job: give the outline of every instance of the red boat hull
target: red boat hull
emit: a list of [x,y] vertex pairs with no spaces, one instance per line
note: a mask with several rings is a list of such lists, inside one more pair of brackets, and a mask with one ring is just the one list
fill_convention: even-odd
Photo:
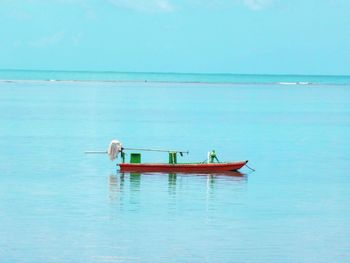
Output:
[[158,163],[160,164],[147,163],[143,164],[123,163],[119,164],[121,172],[170,172],[193,173],[217,173],[231,171],[235,171],[243,167],[248,161],[236,161],[238,162],[220,163],[205,163],[183,164],[164,164]]

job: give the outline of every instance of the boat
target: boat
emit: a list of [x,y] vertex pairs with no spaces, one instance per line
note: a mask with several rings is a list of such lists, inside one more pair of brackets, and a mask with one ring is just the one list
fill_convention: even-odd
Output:
[[196,173],[218,173],[223,172],[236,171],[246,165],[248,161],[244,159],[244,161],[229,162],[219,163],[177,163],[173,164],[161,163],[120,163],[119,166],[121,172],[165,172]]
[[[155,149],[141,148],[126,148],[117,140],[112,140],[107,151],[87,151],[84,153],[101,153],[108,154],[110,160],[114,160],[118,158],[119,154],[121,155],[121,162],[116,165],[120,167],[120,172],[158,172],[162,173],[166,172],[173,173],[219,173],[236,171],[245,166],[251,169],[251,168],[247,166],[248,160],[235,161],[229,162],[220,162],[216,154],[215,150],[208,152],[207,158],[205,161],[196,163],[177,163],[177,155],[183,156],[184,153],[188,154],[188,151]],[[169,156],[169,163],[141,163],[141,153],[135,151],[144,151],[167,152]],[[127,163],[125,159],[125,151],[133,151],[130,154],[130,162]]]

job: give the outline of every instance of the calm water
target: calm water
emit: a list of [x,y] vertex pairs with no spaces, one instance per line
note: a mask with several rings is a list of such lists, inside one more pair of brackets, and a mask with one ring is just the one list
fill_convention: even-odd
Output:
[[[139,83],[122,83],[0,82],[0,262],[350,262],[350,140],[350,85],[226,85]],[[176,148],[190,151],[190,155],[182,158],[183,162],[204,160],[208,150],[216,149],[221,160],[249,159],[256,172],[242,169],[243,176],[163,174],[119,174],[114,163],[101,155],[84,155],[84,150],[105,150],[113,138],[121,140],[126,147],[141,147]],[[161,154],[143,154],[143,161],[166,161],[168,156]]]
[[108,82],[118,81],[141,82],[139,81],[160,82],[188,82],[211,83],[251,84],[253,83],[258,84],[293,84],[300,83],[298,84],[336,85],[350,85],[350,76],[337,76],[315,75],[270,75],[248,74],[206,74],[184,73],[160,73],[124,72],[102,71],[60,71],[38,70],[0,70],[0,80],[61,80],[100,81],[110,81]]

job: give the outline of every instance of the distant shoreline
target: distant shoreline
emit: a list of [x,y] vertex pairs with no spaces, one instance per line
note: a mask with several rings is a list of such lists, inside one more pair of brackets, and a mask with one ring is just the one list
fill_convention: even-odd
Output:
[[0,79],[0,83],[127,83],[131,83],[129,84],[135,83],[148,84],[146,83],[153,84],[176,84],[183,85],[187,84],[200,85],[265,85],[276,85],[299,86],[323,86],[327,85],[346,86],[350,85],[350,83],[322,83],[300,82],[222,82],[200,81],[170,81],[162,80],[164,81],[158,80],[56,80],[52,79],[46,80],[34,80],[30,79],[26,80],[22,79]]
[[71,83],[142,83],[165,84],[185,84],[208,85],[350,85],[350,76],[320,75],[273,75],[251,74],[230,74],[224,73],[216,74],[212,73],[208,74],[200,73],[160,73],[152,72],[148,73],[134,72],[90,71],[61,71],[27,70],[0,70],[0,83],[27,83],[41,82],[46,83],[50,82]]

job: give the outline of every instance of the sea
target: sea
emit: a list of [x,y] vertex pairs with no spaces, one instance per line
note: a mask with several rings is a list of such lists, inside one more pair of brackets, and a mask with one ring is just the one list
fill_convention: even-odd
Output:
[[[31,262],[85,262],[219,262],[271,262],[350,262],[350,76],[261,75],[153,73],[0,70],[0,263]],[[220,161],[249,160],[248,165],[253,171],[246,166],[233,176],[225,174],[120,173],[117,164],[121,160],[111,161],[106,154],[85,154],[85,151],[106,151],[112,139],[118,139],[124,147],[174,149],[190,152],[178,157],[178,162],[201,162],[206,160],[208,151],[215,150]],[[168,162],[167,153],[142,152],[142,162]]]

